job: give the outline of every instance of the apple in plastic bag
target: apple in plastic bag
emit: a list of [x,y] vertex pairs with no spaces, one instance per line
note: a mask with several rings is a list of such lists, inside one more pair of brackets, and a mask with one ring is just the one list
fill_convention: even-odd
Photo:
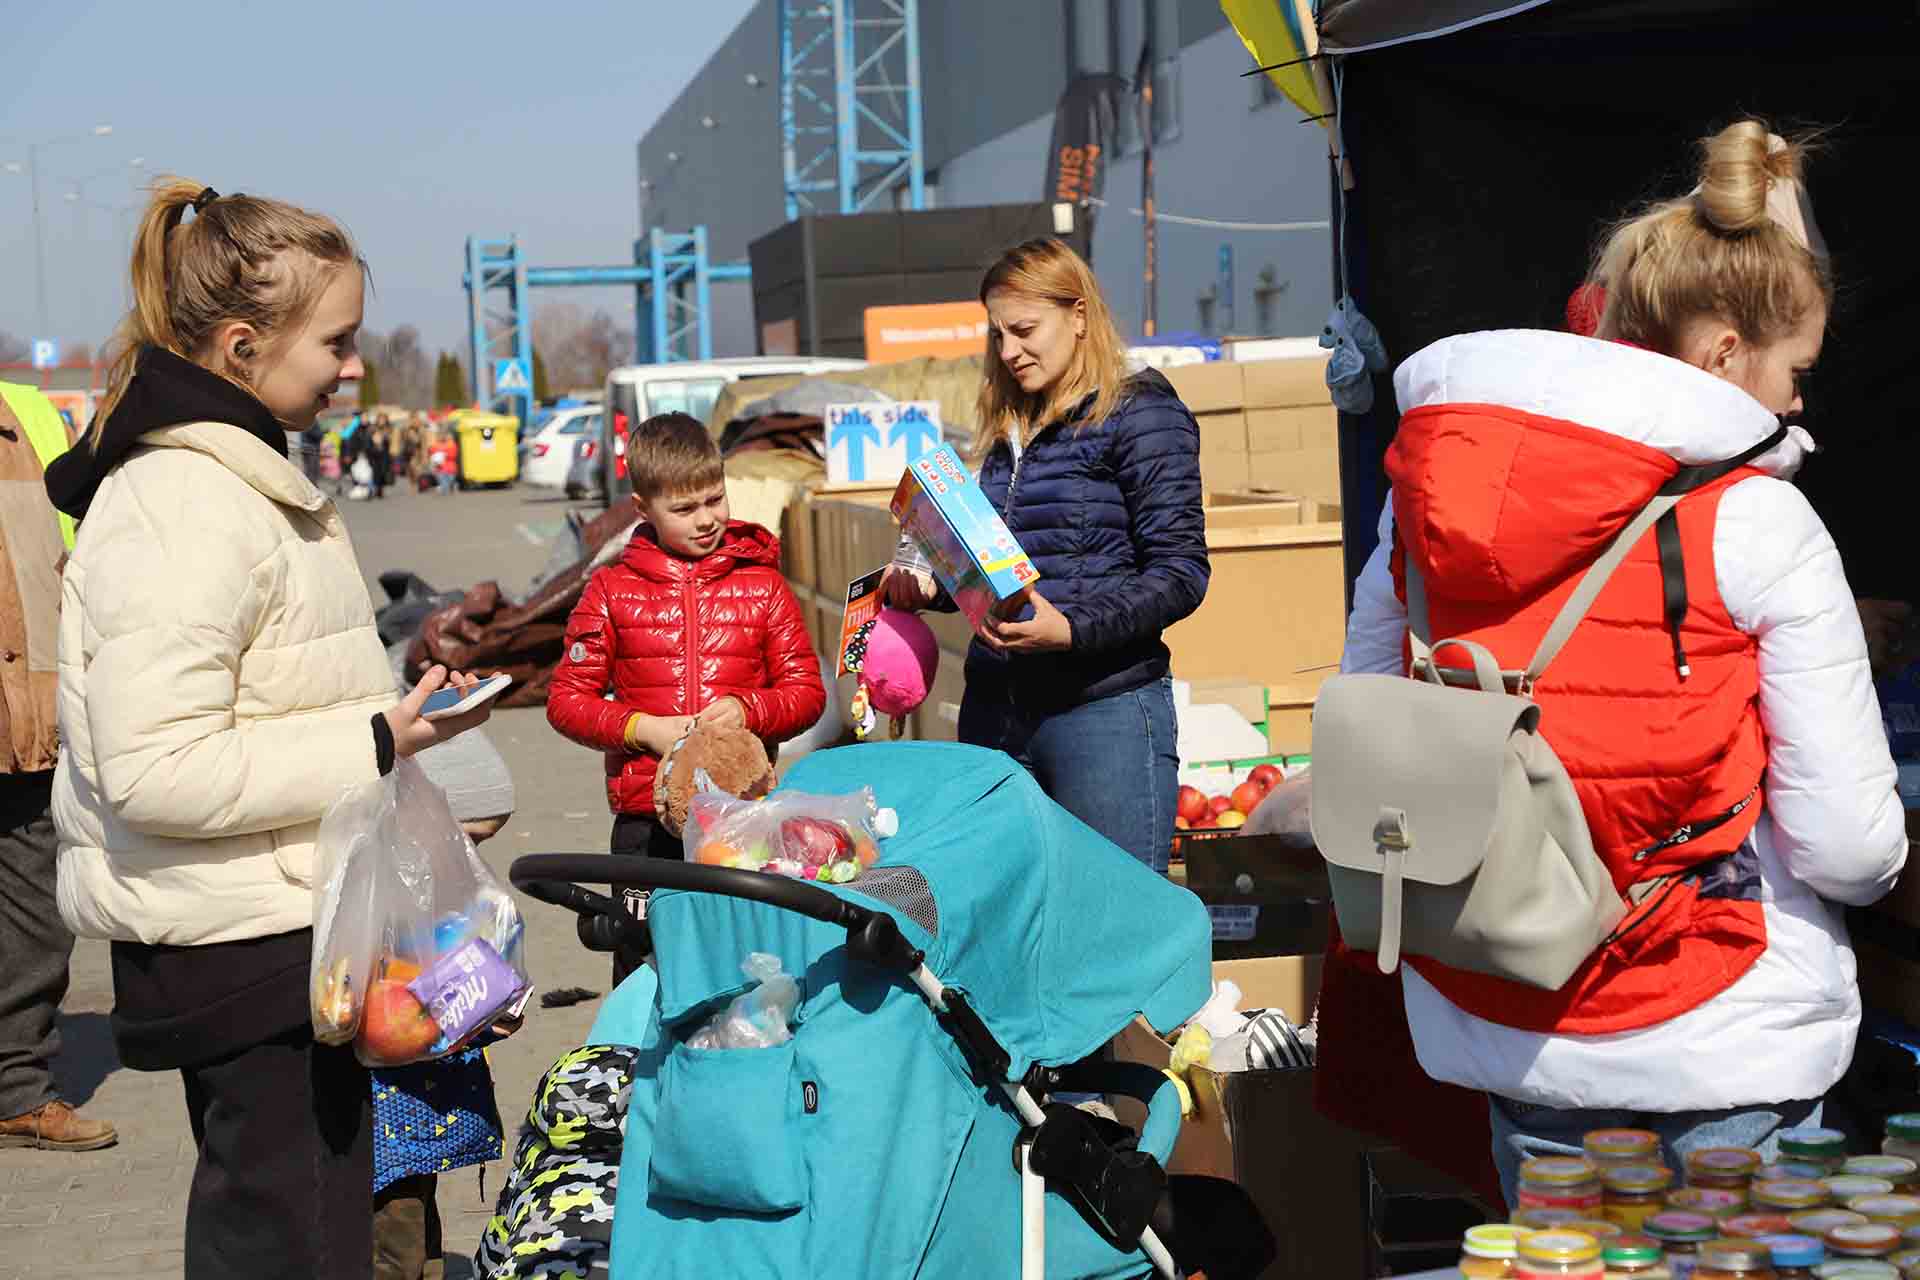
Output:
[[780,837],[783,852],[785,856],[806,866],[821,867],[850,856],[853,850],[852,841],[843,828],[837,824],[818,819],[802,817],[784,820],[781,824]]
[[369,986],[358,1041],[366,1056],[385,1064],[403,1064],[422,1059],[440,1036],[440,1028],[421,1001],[409,990],[404,982],[391,977],[376,978]]

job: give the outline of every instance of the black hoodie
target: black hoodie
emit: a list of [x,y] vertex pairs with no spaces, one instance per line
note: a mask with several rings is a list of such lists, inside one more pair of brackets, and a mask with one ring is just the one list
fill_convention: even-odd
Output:
[[254,395],[231,381],[165,349],[150,345],[142,347],[128,388],[103,425],[92,447],[69,450],[46,469],[46,486],[54,507],[76,519],[83,518],[101,482],[148,431],[186,423],[209,421],[238,426],[273,447],[282,457],[288,456],[285,428]]

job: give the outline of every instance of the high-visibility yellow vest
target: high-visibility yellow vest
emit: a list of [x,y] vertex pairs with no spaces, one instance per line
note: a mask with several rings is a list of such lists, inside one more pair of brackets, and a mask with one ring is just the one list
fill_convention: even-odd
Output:
[[[55,407],[39,389],[0,381],[0,397],[21,423],[44,471],[70,447],[64,421]],[[64,544],[70,552],[75,546],[76,523],[63,512],[55,511]]]

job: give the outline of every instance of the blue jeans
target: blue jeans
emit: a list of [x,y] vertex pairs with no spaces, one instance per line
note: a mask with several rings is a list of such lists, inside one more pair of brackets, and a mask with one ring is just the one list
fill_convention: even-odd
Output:
[[1733,1146],[1757,1149],[1769,1162],[1776,1157],[1778,1131],[1821,1123],[1822,1100],[1794,1101],[1725,1110],[1659,1113],[1612,1109],[1558,1109],[1521,1103],[1491,1095],[1488,1099],[1495,1161],[1508,1205],[1515,1206],[1520,1162],[1535,1155],[1581,1155],[1583,1135],[1595,1129],[1623,1127],[1650,1130],[1660,1136],[1667,1165],[1676,1170],[1684,1169],[1686,1153],[1701,1148]]
[[1006,751],[1033,774],[1044,792],[1076,817],[1157,872],[1166,873],[1175,816],[1178,759],[1171,678],[1045,715],[1026,712],[1006,693],[970,685],[963,699],[957,732],[960,742]]

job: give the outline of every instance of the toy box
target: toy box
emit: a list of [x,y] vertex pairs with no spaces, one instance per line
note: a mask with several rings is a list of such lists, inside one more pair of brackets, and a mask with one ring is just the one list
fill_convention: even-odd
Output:
[[977,633],[991,608],[1036,582],[1040,575],[952,447],[943,444],[910,463],[889,505],[894,517],[931,562],[936,578]]

